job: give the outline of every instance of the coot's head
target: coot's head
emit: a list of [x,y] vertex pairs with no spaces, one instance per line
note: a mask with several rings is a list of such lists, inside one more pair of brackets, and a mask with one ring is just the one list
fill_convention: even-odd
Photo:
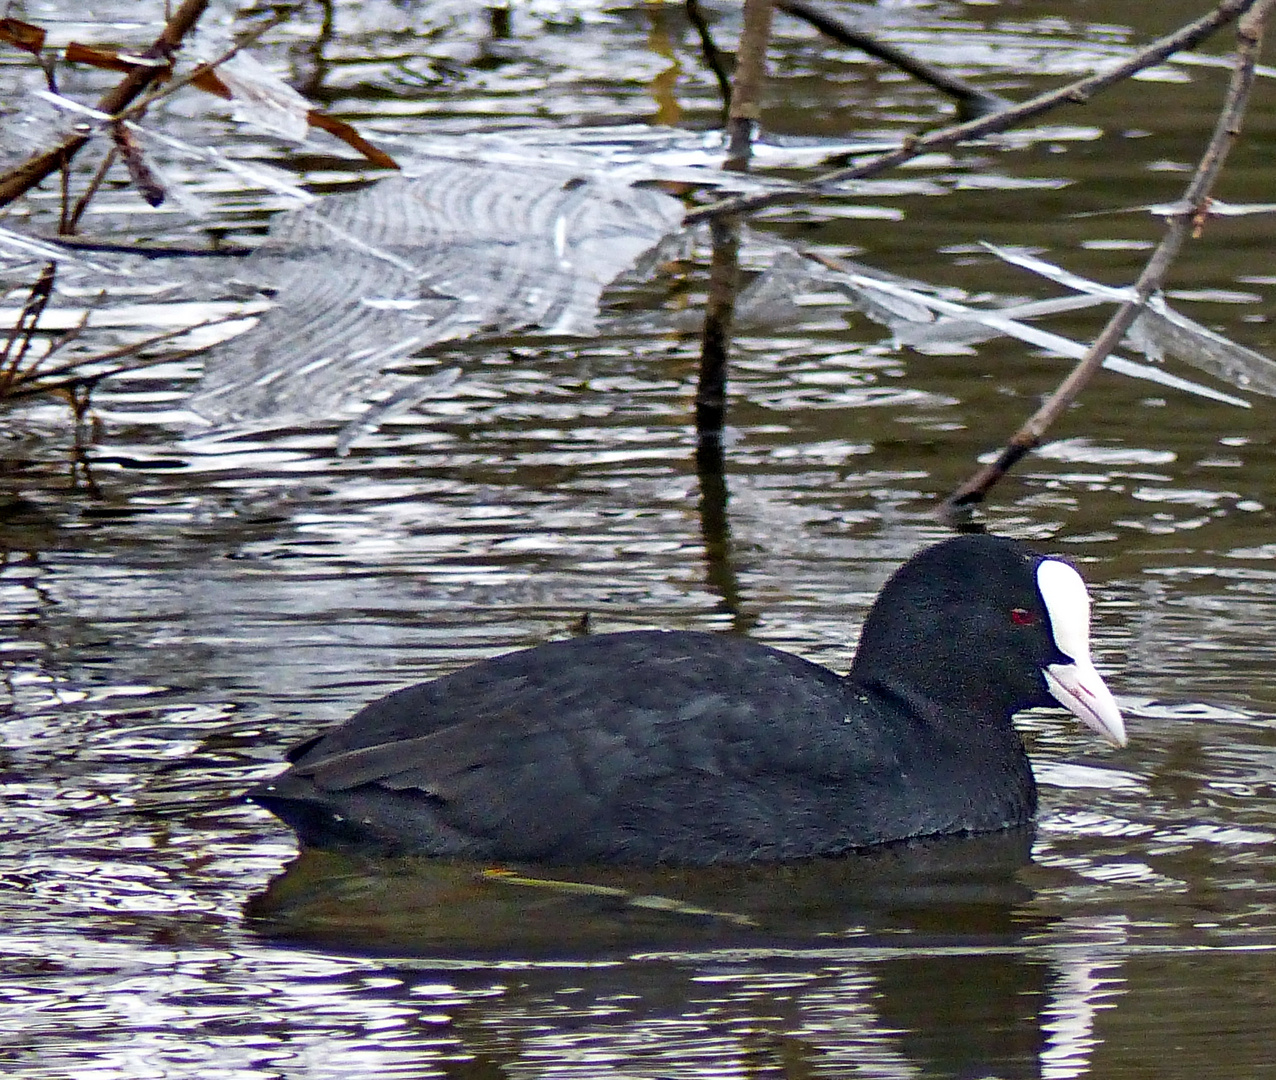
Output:
[[934,701],[951,710],[995,720],[1027,707],[1061,704],[1108,741],[1122,747],[1127,740],[1120,710],[1091,660],[1089,641],[1090,599],[1081,575],[1063,559],[1044,556],[1018,541],[980,534],[958,536],[923,550],[899,568],[883,588],[867,618],[850,676],[858,681],[874,683]]

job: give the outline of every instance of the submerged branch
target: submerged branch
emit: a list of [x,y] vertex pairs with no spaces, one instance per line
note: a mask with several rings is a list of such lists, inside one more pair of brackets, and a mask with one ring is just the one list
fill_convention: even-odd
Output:
[[724,214],[744,213],[809,198],[812,187],[828,189],[847,182],[871,177],[930,151],[1005,130],[1068,103],[1084,103],[1095,93],[1159,63],[1174,53],[1192,47],[1226,24],[1240,18],[1260,0],[1224,0],[1215,10],[1170,34],[1164,36],[1108,71],[1079,80],[988,116],[939,129],[908,139],[896,150],[874,156],[858,165],[826,174],[802,190],[782,191],[726,199],[690,212],[684,220],[690,225]]
[[806,0],[774,0],[780,10],[811,25],[831,39],[889,64],[949,96],[957,103],[959,117],[964,120],[985,116],[1010,107],[1012,103],[1000,95],[990,93],[945,69],[927,62],[912,54],[851,25],[835,15]]
[[728,119],[731,97],[731,78],[721,53],[713,39],[711,29],[698,0],[685,0],[686,13],[689,21],[697,33],[705,61],[717,81],[722,102],[722,117],[724,128]]
[[1208,215],[1209,196],[1229,151],[1240,134],[1242,120],[1253,83],[1266,20],[1276,0],[1259,0],[1239,23],[1236,61],[1223,106],[1210,141],[1185,192],[1182,209],[1169,219],[1165,235],[1134,285],[1134,297],[1121,305],[1090,348],[1087,354],[1037,412],[1016,433],[995,461],[979,470],[948,497],[945,504],[949,511],[981,502],[991,488],[1010,468],[1038,445],[1045,430],[1065,411],[1142,313],[1149,299],[1162,288],[1167,272],[1189,236],[1198,234]]
[[[695,408],[695,417],[701,470],[722,470],[722,437],[725,420],[728,360],[739,278],[740,223],[736,216],[727,216],[714,221],[711,228],[713,252],[709,279]],[[743,25],[731,93],[727,130],[728,147],[724,170],[747,172],[752,151],[752,139],[761,116],[761,98],[772,19],[772,0],[745,0]]]

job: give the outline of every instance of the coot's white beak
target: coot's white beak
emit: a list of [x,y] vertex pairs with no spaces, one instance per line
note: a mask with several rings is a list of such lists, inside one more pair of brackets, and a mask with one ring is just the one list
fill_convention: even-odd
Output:
[[1092,663],[1087,659],[1065,664],[1047,665],[1043,672],[1050,693],[1085,724],[1117,747],[1123,747],[1128,743],[1122,715],[1111,693]]
[[1038,588],[1048,613],[1054,638],[1059,651],[1069,658],[1069,662],[1047,665],[1042,672],[1051,694],[1085,724],[1113,744],[1120,747],[1128,743],[1122,715],[1111,693],[1091,661],[1089,646],[1089,596],[1081,577],[1074,568],[1058,560],[1046,559],[1039,564],[1037,571]]

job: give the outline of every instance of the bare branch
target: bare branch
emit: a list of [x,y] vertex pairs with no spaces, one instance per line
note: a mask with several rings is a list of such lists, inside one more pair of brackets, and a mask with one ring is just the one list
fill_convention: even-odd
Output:
[[[728,358],[739,276],[740,223],[733,215],[712,222],[713,251],[706,304],[695,412],[702,470],[712,464],[721,469],[722,435],[725,420]],[[727,157],[723,169],[744,172],[749,168],[752,138],[761,115],[761,98],[772,19],[772,0],[744,0],[744,18],[730,98]]]
[[1167,272],[1187,239],[1199,232],[1208,215],[1209,196],[1229,151],[1240,133],[1242,119],[1253,84],[1265,21],[1276,0],[1259,0],[1239,23],[1236,61],[1223,106],[1210,141],[1188,185],[1181,206],[1169,220],[1164,238],[1147,262],[1134,287],[1135,296],[1119,307],[1083,358],[1041,408],[1016,433],[995,461],[979,470],[945,501],[950,510],[980,502],[994,484],[1016,463],[1039,444],[1043,433],[1070,405],[1143,310],[1149,298],[1162,288]]
[[[117,147],[113,146],[104,154],[88,184],[68,213],[64,217],[59,226],[60,232],[68,237],[75,232],[81,219],[93,197],[97,192],[118,155]],[[62,237],[58,237],[51,242],[62,242]]]
[[751,153],[751,142],[761,117],[761,91],[766,69],[766,54],[770,39],[772,16],[772,0],[744,0],[743,24],[731,90],[728,125],[727,169],[745,170]]
[[851,25],[808,0],[775,0],[777,7],[782,11],[809,24],[832,39],[891,65],[956,100],[959,118],[965,120],[987,115],[1011,107],[1012,103],[999,95],[990,93],[945,69],[927,62],[912,54]]
[[52,295],[57,269],[57,264],[51,262],[44,267],[39,277],[31,288],[22,310],[0,346],[0,397],[11,386],[21,378],[20,368],[29,350],[40,319]]
[[702,53],[706,62],[717,81],[722,102],[722,114],[724,127],[728,116],[731,97],[731,78],[722,57],[713,39],[710,27],[698,0],[685,0],[685,4],[687,16],[700,39]]
[[908,139],[896,150],[875,156],[859,165],[827,174],[811,184],[783,191],[727,199],[687,213],[685,223],[691,225],[723,214],[742,213],[810,198],[813,192],[855,180],[874,176],[929,151],[1004,130],[1067,103],[1083,103],[1096,93],[1162,61],[1174,53],[1194,46],[1222,26],[1239,18],[1260,0],[1224,0],[1214,11],[1168,35],[1164,36],[1110,70],[1066,85],[999,112]]
[[[0,206],[7,205],[69,162],[90,140],[91,134],[84,133],[67,137],[56,147],[33,156],[0,178]],[[207,8],[209,0],[185,0],[173,14],[160,35],[146,52],[146,56],[168,59],[173,55]],[[136,99],[158,78],[163,76],[168,67],[137,66],[117,86],[102,97],[96,107],[101,112],[114,116]]]

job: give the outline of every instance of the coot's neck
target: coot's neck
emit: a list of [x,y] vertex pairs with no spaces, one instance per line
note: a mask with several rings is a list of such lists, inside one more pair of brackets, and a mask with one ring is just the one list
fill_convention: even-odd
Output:
[[953,624],[938,615],[921,622],[874,609],[865,625],[847,680],[897,704],[901,715],[941,732],[950,727],[960,739],[997,742],[1012,739],[1019,744],[1010,721],[1014,713],[1039,701],[1025,701],[1022,688],[1001,677],[997,658],[971,654],[971,637],[953,632]]
[[971,688],[971,692],[963,694],[940,692],[933,687],[922,687],[906,673],[877,670],[866,673],[853,670],[844,678],[854,691],[876,702],[879,717],[885,728],[906,734],[911,744],[928,746],[935,753],[938,746],[960,747],[998,756],[1023,756],[1023,744],[1011,721],[1016,709],[997,696],[984,694],[981,688]]
[[[943,641],[917,636],[893,639],[904,642],[897,648],[886,648],[867,633],[867,648],[862,644],[846,680],[857,697],[871,701],[886,742],[908,750],[900,762],[916,795],[920,831],[990,831],[1031,819],[1036,809],[1037,791],[1030,763],[1011,716],[1024,705],[1000,681],[984,677],[981,666],[943,647]],[[937,635],[950,642],[952,635]]]
[[979,701],[966,706],[945,695],[921,688],[914,679],[904,677],[898,669],[871,664],[866,675],[858,664],[846,677],[852,693],[862,702],[871,702],[872,716],[883,742],[895,756],[904,790],[901,803],[909,808],[910,828],[917,834],[968,831],[981,833],[1028,821],[1036,812],[1037,790],[1028,756],[1011,720],[1012,710],[997,702]]

